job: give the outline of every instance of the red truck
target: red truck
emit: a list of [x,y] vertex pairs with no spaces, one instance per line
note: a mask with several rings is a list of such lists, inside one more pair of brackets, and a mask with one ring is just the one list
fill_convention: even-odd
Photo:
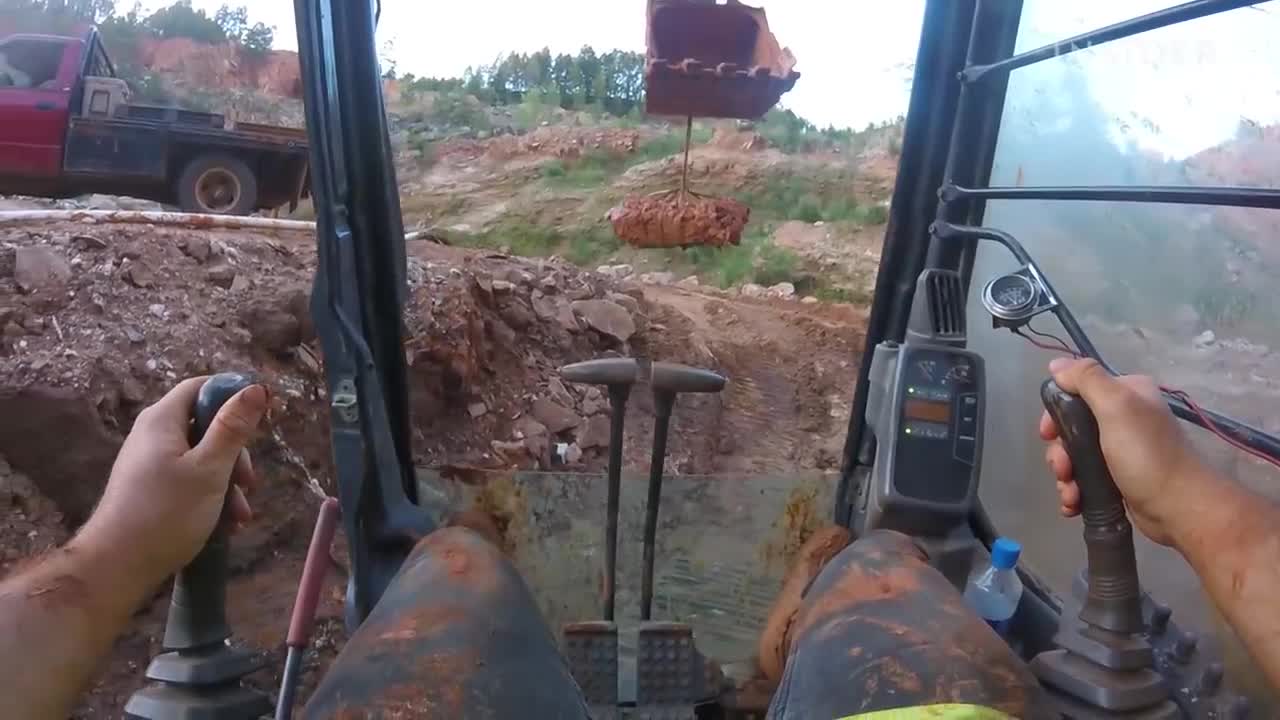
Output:
[[164,107],[129,104],[129,85],[118,78],[97,30],[90,27],[77,36],[0,33],[0,193],[63,198],[88,193],[134,196],[181,207],[184,211],[240,215],[295,205],[309,193],[308,152],[305,130],[248,123],[228,123],[224,115]]

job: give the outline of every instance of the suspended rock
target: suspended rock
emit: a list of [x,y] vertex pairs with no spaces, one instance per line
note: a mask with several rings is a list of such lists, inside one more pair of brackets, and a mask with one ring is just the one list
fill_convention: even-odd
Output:
[[688,247],[701,245],[720,247],[740,244],[744,228],[750,219],[750,209],[744,204],[733,199],[708,197],[690,193],[682,196],[679,190],[657,195],[627,197],[621,205],[610,210],[607,216],[618,238],[635,247],[648,248]]

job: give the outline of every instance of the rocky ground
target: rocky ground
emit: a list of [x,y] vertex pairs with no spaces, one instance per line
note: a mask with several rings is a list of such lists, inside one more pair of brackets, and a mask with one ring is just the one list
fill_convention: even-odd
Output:
[[[238,637],[278,656],[319,494],[332,493],[321,357],[306,304],[315,257],[311,236],[53,223],[0,229],[0,484],[0,502],[7,506],[0,532],[6,567],[58,544],[91,511],[121,440],[139,411],[183,377],[231,369],[252,369],[275,391],[270,432],[254,450],[267,483],[254,499],[259,520],[235,542],[231,615]],[[764,473],[836,467],[847,410],[844,400],[856,377],[866,312],[851,306],[802,303],[783,287],[756,299],[698,287],[663,285],[664,277],[637,278],[612,267],[588,273],[555,258],[537,261],[457,249],[423,241],[410,244],[410,294],[405,316],[415,462],[436,467],[602,470],[607,442],[607,399],[597,390],[563,385],[555,375],[559,365],[601,356],[625,355],[689,363],[723,372],[731,381],[723,396],[682,399],[673,427],[669,473]],[[104,678],[77,717],[116,717],[161,635],[166,593],[161,592],[118,646]],[[325,591],[317,656],[310,660],[307,684],[340,643],[341,568]],[[647,392],[636,392],[630,405],[626,464],[646,467],[653,409]]]

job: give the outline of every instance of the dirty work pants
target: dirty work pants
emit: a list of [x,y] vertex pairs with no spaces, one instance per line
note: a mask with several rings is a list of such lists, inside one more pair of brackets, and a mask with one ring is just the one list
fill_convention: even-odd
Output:
[[[468,529],[440,529],[419,543],[375,609],[346,645],[306,707],[305,718],[587,719],[586,705],[527,587],[499,549]],[[1025,718],[1029,694],[1035,683],[1024,666],[985,624],[966,610],[958,593],[926,561],[907,536],[877,531],[847,547],[826,566],[806,592],[793,634],[783,679],[773,701],[770,718],[833,719],[875,710],[939,702],[972,702]]]

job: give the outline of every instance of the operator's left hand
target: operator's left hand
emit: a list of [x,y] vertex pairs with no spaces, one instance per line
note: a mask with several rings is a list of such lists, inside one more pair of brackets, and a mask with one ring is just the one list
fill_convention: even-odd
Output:
[[197,393],[207,378],[201,377],[184,381],[138,416],[116,459],[103,498],[81,533],[85,540],[114,549],[117,555],[157,582],[189,563],[208,540],[226,503],[233,529],[253,517],[246,495],[256,481],[246,446],[253,440],[268,407],[268,392],[261,384],[244,389],[223,405],[201,442],[194,448],[187,442]]

